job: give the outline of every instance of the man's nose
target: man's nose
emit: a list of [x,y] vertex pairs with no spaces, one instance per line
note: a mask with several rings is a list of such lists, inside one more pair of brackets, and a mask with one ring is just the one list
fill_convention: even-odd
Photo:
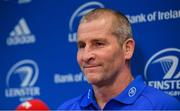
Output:
[[95,59],[95,55],[92,49],[88,48],[85,48],[83,55],[83,61],[87,63],[88,63],[94,60]]

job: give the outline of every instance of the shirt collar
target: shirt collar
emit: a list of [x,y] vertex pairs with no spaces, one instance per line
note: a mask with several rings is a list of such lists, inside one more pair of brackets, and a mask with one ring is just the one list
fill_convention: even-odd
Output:
[[91,104],[92,104],[96,103],[93,90],[91,85],[89,89],[87,92],[86,92],[82,99],[81,103],[79,104],[83,107],[86,107],[90,105]]
[[142,76],[138,76],[126,87],[124,91],[114,98],[113,99],[122,103],[127,104],[131,104],[135,102],[142,93],[146,85],[145,84],[142,78]]
[[[141,94],[144,88],[145,88],[145,84],[141,76],[137,76],[127,87],[127,88],[117,96],[111,100],[115,100],[121,103],[127,104],[131,104],[134,103]],[[80,104],[82,107],[86,107],[90,105],[90,104],[94,104],[92,105],[96,104],[96,99],[95,101],[94,93],[92,87],[90,87],[88,91],[82,98],[82,100]]]

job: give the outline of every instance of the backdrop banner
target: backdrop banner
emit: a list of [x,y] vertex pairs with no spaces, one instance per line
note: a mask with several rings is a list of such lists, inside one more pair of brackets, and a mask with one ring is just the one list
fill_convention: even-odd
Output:
[[135,78],[138,75],[142,75],[148,85],[157,88],[170,95],[175,97],[180,100],[180,66],[179,62],[180,58],[180,1],[178,0],[160,0],[156,1],[134,0],[129,1],[109,0],[45,0],[1,0],[0,3],[0,110],[5,109],[14,109],[22,102],[31,99],[39,98],[48,105],[50,109],[57,109],[58,106],[68,99],[81,95],[89,88],[87,81],[79,67],[76,59],[77,47],[76,43],[77,37],[77,26],[82,16],[93,9],[106,7],[123,12],[127,17],[131,23],[134,37],[136,44],[135,52],[131,62],[132,72]]

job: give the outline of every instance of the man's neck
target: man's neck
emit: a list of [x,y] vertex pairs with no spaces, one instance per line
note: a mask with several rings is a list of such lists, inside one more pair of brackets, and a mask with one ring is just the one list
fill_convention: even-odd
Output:
[[103,109],[105,105],[106,105],[109,100],[115,97],[123,91],[133,79],[132,75],[130,74],[125,74],[127,75],[123,74],[125,75],[122,74],[122,77],[119,76],[112,84],[99,87],[95,86],[93,86],[94,91],[97,103],[101,109]]

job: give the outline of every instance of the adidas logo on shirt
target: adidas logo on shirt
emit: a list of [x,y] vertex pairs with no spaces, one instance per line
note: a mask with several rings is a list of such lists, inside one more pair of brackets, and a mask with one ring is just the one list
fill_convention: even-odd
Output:
[[31,32],[24,18],[22,18],[18,21],[20,22],[15,26],[13,31],[11,31],[9,37],[8,37],[6,42],[8,46],[17,45],[30,44],[35,43],[36,39],[35,37]]

